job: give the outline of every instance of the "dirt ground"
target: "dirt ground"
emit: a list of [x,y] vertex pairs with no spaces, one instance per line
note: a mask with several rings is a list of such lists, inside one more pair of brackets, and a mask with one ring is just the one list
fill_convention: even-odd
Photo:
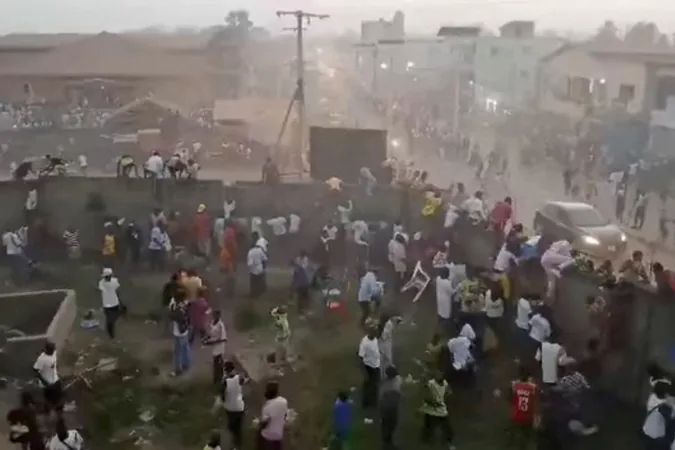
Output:
[[[196,344],[193,368],[187,376],[171,379],[171,342],[164,332],[159,292],[166,276],[121,274],[122,296],[130,312],[119,324],[119,341],[110,343],[102,330],[84,330],[76,323],[67,347],[61,353],[61,373],[67,380],[107,358],[116,358],[113,369],[87,373],[90,388],[80,379],[67,390],[68,400],[75,400],[76,410],[67,416],[71,424],[82,428],[90,449],[160,448],[172,450],[202,446],[212,430],[219,430],[226,436],[224,415],[212,410],[215,391],[211,381],[209,349]],[[270,290],[264,298],[252,302],[245,297],[245,280],[239,280],[240,293],[235,300],[225,300],[218,291],[213,297],[213,303],[226,312],[229,340],[228,349],[255,380],[248,386],[246,395],[248,432],[244,449],[254,449],[255,429],[251,423],[260,410],[264,381],[269,377],[279,381],[281,391],[296,414],[288,429],[288,449],[323,449],[329,445],[331,430],[331,408],[339,389],[351,390],[356,410],[349,448],[355,450],[378,448],[378,424],[364,424],[359,408],[361,372],[356,353],[361,336],[353,287],[347,297],[349,315],[346,321],[325,310],[321,299],[317,300],[311,316],[303,319],[297,315],[289,295],[289,274],[279,271],[270,276]],[[450,410],[458,448],[477,450],[509,449],[506,439],[508,403],[504,395],[495,396],[495,388],[505,393],[515,373],[515,365],[509,349],[502,347],[479,366],[477,389],[453,392]],[[401,420],[397,436],[399,448],[417,448],[419,443],[422,368],[417,364],[435,328],[436,320],[432,296],[412,306],[409,298],[398,298],[396,307],[405,317],[396,333],[394,357],[404,381]],[[640,448],[636,440],[639,424],[627,409],[613,405],[602,417],[600,435],[578,441],[577,449],[613,448],[617,450]],[[294,362],[279,376],[268,371],[264,359],[273,347],[273,332],[268,310],[282,303],[289,304],[293,334],[292,345]],[[78,307],[81,313],[99,307],[99,295],[95,289],[99,268],[89,267],[63,278],[77,293]],[[204,276],[215,286],[218,280],[215,274],[208,272]]]

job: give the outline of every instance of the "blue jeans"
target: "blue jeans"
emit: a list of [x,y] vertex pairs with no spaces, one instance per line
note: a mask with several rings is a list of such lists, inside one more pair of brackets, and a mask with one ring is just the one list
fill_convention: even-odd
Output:
[[189,335],[187,334],[183,336],[174,336],[174,366],[176,374],[182,373],[188,370],[190,365],[190,352]]

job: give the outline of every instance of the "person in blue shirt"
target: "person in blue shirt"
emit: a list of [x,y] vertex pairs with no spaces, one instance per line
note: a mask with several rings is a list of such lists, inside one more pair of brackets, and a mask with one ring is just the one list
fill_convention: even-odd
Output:
[[337,393],[337,398],[333,407],[333,433],[332,450],[342,450],[345,448],[347,439],[351,428],[353,404],[347,392],[347,391],[342,390]]
[[371,303],[375,303],[376,307],[378,305],[382,295],[382,290],[381,285],[378,281],[376,269],[369,268],[361,279],[358,292],[358,300],[361,311],[361,324],[364,326],[371,312]]
[[309,306],[310,300],[310,293],[309,260],[306,253],[302,251],[299,256],[292,261],[293,272],[292,285],[293,293],[294,291],[298,304],[298,310],[300,314],[304,314]]

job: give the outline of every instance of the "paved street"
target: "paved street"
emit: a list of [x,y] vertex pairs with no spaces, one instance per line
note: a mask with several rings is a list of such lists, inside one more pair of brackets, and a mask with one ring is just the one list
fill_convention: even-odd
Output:
[[[487,180],[487,193],[489,202],[493,202],[509,195],[514,198],[517,220],[523,223],[526,227],[531,226],[536,210],[548,200],[564,200],[561,169],[552,166],[532,168],[522,168],[518,162],[518,149],[511,147],[509,151],[510,176],[505,184],[492,180]],[[416,166],[429,172],[430,182],[444,189],[454,182],[463,182],[471,192],[479,188],[479,184],[474,178],[475,171],[462,162],[443,160],[439,158],[438,148],[415,148],[414,158]],[[331,87],[331,95],[349,99],[341,105],[348,105],[349,111],[339,111],[362,125],[382,123],[382,119],[365,96],[354,89],[356,75],[343,65],[341,69],[333,71],[332,83],[323,84]],[[629,237],[628,251],[642,250],[650,261],[660,261],[668,267],[675,267],[675,252],[659,246],[650,246],[646,243],[656,239],[657,205],[656,199],[652,199],[644,232],[638,233],[624,227]],[[607,218],[613,218],[614,203],[610,191],[609,185],[605,184],[598,187],[600,192],[595,204]],[[489,129],[474,137],[479,139],[481,149],[486,152],[493,147],[495,137]],[[391,138],[405,144],[404,131],[390,124],[388,130]],[[336,60],[331,58],[323,61],[323,67],[329,67]],[[405,148],[400,149],[405,154]]]

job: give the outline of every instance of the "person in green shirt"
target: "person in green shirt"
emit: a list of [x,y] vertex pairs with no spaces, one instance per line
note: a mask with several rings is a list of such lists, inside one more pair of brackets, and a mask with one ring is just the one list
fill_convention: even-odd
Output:
[[422,440],[426,445],[431,443],[436,429],[440,429],[447,444],[450,449],[455,449],[452,445],[454,434],[448,416],[447,398],[451,392],[447,382],[440,371],[437,371],[434,377],[429,379],[424,385],[425,393],[423,404],[419,411],[423,414]]
[[274,321],[276,332],[275,341],[276,339],[276,363],[281,364],[287,362],[288,358],[288,350],[291,331],[287,312],[285,307],[283,305],[272,309],[271,314]]

